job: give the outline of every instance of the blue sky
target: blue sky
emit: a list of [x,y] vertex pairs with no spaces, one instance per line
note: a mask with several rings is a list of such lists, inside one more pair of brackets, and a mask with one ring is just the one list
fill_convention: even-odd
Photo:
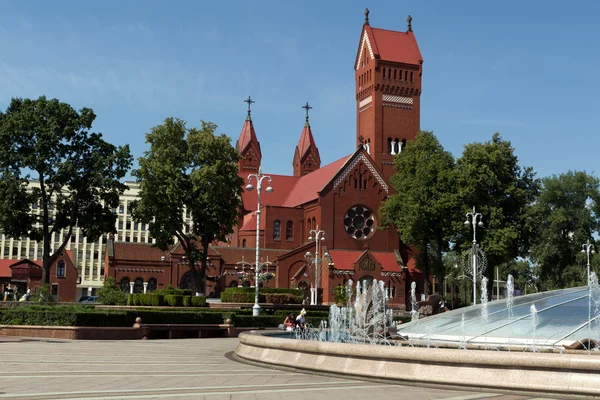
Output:
[[366,7],[370,9],[371,26],[405,31],[407,14],[413,15],[413,27],[424,58],[421,128],[434,131],[446,149],[459,157],[466,143],[489,140],[495,131],[512,142],[523,166],[533,166],[540,177],[572,170],[600,171],[595,162],[600,144],[600,120],[599,27],[600,2],[516,1],[489,2],[475,1],[349,1],[341,2],[228,1],[212,2],[196,1],[0,1],[0,108],[5,110],[12,97],[56,97],[77,107],[92,107],[98,115],[94,128],[115,144],[129,143],[136,158],[146,149],[144,133],[171,115],[198,126],[201,119],[214,122],[235,141],[246,117],[245,97],[253,96],[253,119],[263,154],[263,168],[266,172],[291,174],[293,153],[304,123],[304,102],[312,104],[311,125],[324,165],[352,152],[355,146],[355,111],[353,66]]

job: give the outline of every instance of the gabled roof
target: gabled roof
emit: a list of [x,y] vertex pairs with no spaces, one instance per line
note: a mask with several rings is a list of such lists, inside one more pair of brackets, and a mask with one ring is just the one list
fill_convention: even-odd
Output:
[[[220,246],[213,246],[216,251],[221,255],[221,257],[227,265],[234,265],[239,262],[242,262],[242,257],[246,263],[255,263],[256,248],[252,247],[248,248]],[[260,253],[261,262],[268,260],[274,263],[276,261],[277,257],[290,251],[289,250],[281,249],[265,249],[261,248]]]
[[[334,264],[336,269],[343,270],[349,270],[353,269],[353,264],[357,262],[365,252],[364,250],[342,250],[330,249],[329,254],[331,259]],[[381,265],[382,271],[391,272],[401,272],[401,261],[393,251],[388,252],[380,251],[374,251],[368,250],[369,254]],[[408,266],[410,274],[417,272],[419,272],[411,265]]]
[[[255,231],[256,229],[257,216],[255,212],[245,215],[244,217],[244,221],[242,226],[239,231]],[[264,217],[261,221],[261,229],[265,229],[265,220]]]
[[11,276],[11,270],[10,266],[16,262],[18,260],[10,259],[0,259],[0,278],[10,278]]
[[300,162],[305,157],[311,148],[314,149],[316,156],[316,162],[320,165],[320,157],[319,152],[314,140],[309,122],[307,121],[304,126],[297,147],[298,155]]
[[[363,161],[369,168],[383,188],[388,192],[388,185],[380,172],[361,146],[351,155],[344,157],[301,177],[277,175],[269,175],[272,179],[271,185],[274,192],[261,194],[261,206],[271,206],[296,207],[318,199],[320,192],[335,179],[335,182],[345,177],[358,162]],[[242,195],[245,211],[255,211],[257,206],[257,199],[256,190],[248,191],[244,189]],[[245,180],[244,186],[247,182],[247,172],[237,174]],[[244,229],[252,226],[245,226],[249,221],[245,219],[244,224]],[[263,186],[267,184],[267,181],[263,181]],[[256,229],[256,221],[252,228]],[[257,183],[253,180],[253,185]]]
[[143,261],[151,261],[160,262],[162,257],[167,253],[155,247],[150,244],[144,243],[118,242],[114,242],[114,258],[120,260]]
[[257,139],[255,131],[250,115],[249,114],[245,121],[238,140],[236,144],[236,148],[240,154],[243,154],[247,148],[252,142],[256,142],[258,146],[258,155],[260,158],[261,154],[260,145]]
[[369,52],[372,58],[378,58],[379,60],[415,65],[420,65],[423,59],[413,31],[401,32],[376,28],[371,28],[370,25],[364,24],[356,58],[355,67],[357,70],[360,66],[360,58],[365,47]]
[[299,178],[294,186],[281,206],[288,207],[295,207],[317,199],[319,193],[331,180],[338,172],[348,159],[349,155],[344,157]]
[[[266,193],[265,189],[269,184],[268,180],[263,180],[263,191],[261,195],[261,206],[269,205],[274,206],[281,206],[290,192],[291,192],[294,186],[300,178],[299,177],[282,175],[266,174],[271,177],[272,180],[270,184],[274,191],[270,193]],[[241,172],[237,174],[244,180],[242,196],[244,207],[247,211],[256,211],[257,205],[257,190],[248,191],[244,189],[248,182],[247,178],[249,174],[246,172]],[[256,182],[253,178],[252,182],[253,186],[256,186]]]

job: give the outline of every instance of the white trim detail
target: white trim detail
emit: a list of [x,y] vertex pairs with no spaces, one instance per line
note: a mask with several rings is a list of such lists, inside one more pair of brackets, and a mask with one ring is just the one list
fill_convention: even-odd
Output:
[[393,95],[384,94],[381,99],[385,102],[389,102],[403,104],[413,104],[413,98],[409,97]]
[[372,95],[364,99],[359,102],[359,108],[361,108],[368,104],[372,102]]
[[340,175],[334,182],[334,189],[338,187],[345,179],[350,173],[357,164],[362,160],[367,167],[374,176],[378,182],[384,189],[388,194],[389,192],[388,186],[386,183],[378,173],[374,167],[363,153],[360,153],[344,170]]
[[362,57],[363,50],[366,44],[367,48],[368,48],[371,59],[375,59],[374,54],[367,34],[365,31],[361,45],[360,52],[359,50],[359,55],[355,69],[357,70],[359,69]]
[[370,104],[366,106],[365,107],[360,109],[359,112],[361,113],[371,108],[372,106],[372,104]]

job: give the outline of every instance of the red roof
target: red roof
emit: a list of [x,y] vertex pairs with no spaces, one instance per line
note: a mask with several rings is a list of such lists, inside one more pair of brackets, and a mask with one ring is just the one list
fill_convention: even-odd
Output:
[[[268,193],[264,190],[269,184],[268,180],[263,181],[263,190],[261,193],[261,206],[273,206],[294,207],[318,199],[318,194],[330,181],[344,164],[347,160],[349,156],[342,158],[301,177],[266,174],[272,178],[271,185],[273,192]],[[257,199],[256,190],[248,191],[244,189],[242,195],[245,210],[250,211],[255,211],[257,207]],[[247,183],[248,173],[241,172],[237,174],[244,180],[244,188]],[[253,186],[257,186],[254,178],[251,182]],[[246,219],[243,224],[250,223]],[[257,228],[254,222],[253,229]]]
[[401,32],[375,28],[371,28],[372,34],[368,39],[372,39],[371,44],[376,43],[376,47],[381,60],[417,65],[420,65],[423,59],[420,52],[416,39],[412,31],[406,32]]
[[342,158],[299,178],[292,190],[290,192],[282,205],[286,207],[295,207],[317,199],[318,197],[318,193],[327,185],[349,158],[349,155]]
[[318,150],[313,137],[310,125],[307,120],[304,126],[301,135],[297,148],[300,161],[308,153],[311,148],[315,149],[317,160],[320,164],[320,158]]
[[[257,218],[256,213],[251,213],[244,216],[244,222],[241,228],[240,227],[240,231],[254,231],[256,230],[256,226]],[[265,229],[265,220],[264,217],[261,221],[261,229]]]
[[[349,270],[353,269],[353,266],[364,252],[364,250],[338,250],[332,249],[328,251],[331,259],[334,264],[336,269],[345,270]],[[401,268],[393,251],[388,252],[376,251],[369,251],[369,252],[381,266],[383,271],[396,272],[400,272]],[[417,272],[412,265],[408,266],[410,273]]]
[[[215,246],[214,248],[221,256],[226,265],[234,265],[243,260],[249,263],[254,263],[255,261],[256,250],[254,247],[248,248],[237,247]],[[268,260],[272,262],[275,262],[278,256],[282,255],[289,252],[289,250],[281,249],[261,249],[260,254],[261,262]]]
[[[243,153],[245,149],[249,146],[251,142],[258,142],[253,125],[251,118],[248,116],[244,123],[243,127],[238,140],[236,144],[236,148],[238,152]],[[259,154],[260,159],[260,145],[258,148]]]
[[165,256],[166,253],[159,249],[148,244],[144,243],[116,242],[114,242],[114,258],[121,260],[146,261],[161,261],[161,256]]
[[375,28],[371,28],[370,25],[365,24],[362,33],[357,55],[357,63],[363,44],[363,39],[364,35],[368,36],[369,41],[374,56],[378,57],[384,61],[396,62],[415,65],[420,65],[423,60],[413,31],[401,32]]
[[10,266],[15,263],[19,261],[18,260],[8,259],[0,259],[0,277],[3,278],[10,278],[11,276],[11,270]]

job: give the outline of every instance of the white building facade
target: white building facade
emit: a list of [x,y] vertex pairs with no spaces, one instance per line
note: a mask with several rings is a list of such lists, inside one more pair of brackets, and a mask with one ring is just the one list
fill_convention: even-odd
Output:
[[[93,295],[102,286],[104,279],[104,259],[106,248],[107,235],[103,235],[97,241],[91,242],[84,237],[80,229],[76,226],[65,249],[73,251],[73,261],[77,268],[79,276],[77,288],[77,299],[84,295]],[[131,213],[131,203],[139,197],[139,185],[135,182],[125,182],[128,188],[120,197],[120,206],[112,211],[118,215],[115,225],[116,233],[114,237],[115,241],[151,243],[154,241],[150,237],[147,224],[134,222]],[[19,259],[42,260],[43,244],[27,239],[20,240],[7,237],[0,233],[0,259]],[[51,251],[59,247],[67,230],[59,232],[53,234]],[[36,213],[41,212],[37,205],[32,205],[32,211]],[[38,181],[30,181],[31,187],[39,186]],[[55,214],[53,209],[50,214]]]

